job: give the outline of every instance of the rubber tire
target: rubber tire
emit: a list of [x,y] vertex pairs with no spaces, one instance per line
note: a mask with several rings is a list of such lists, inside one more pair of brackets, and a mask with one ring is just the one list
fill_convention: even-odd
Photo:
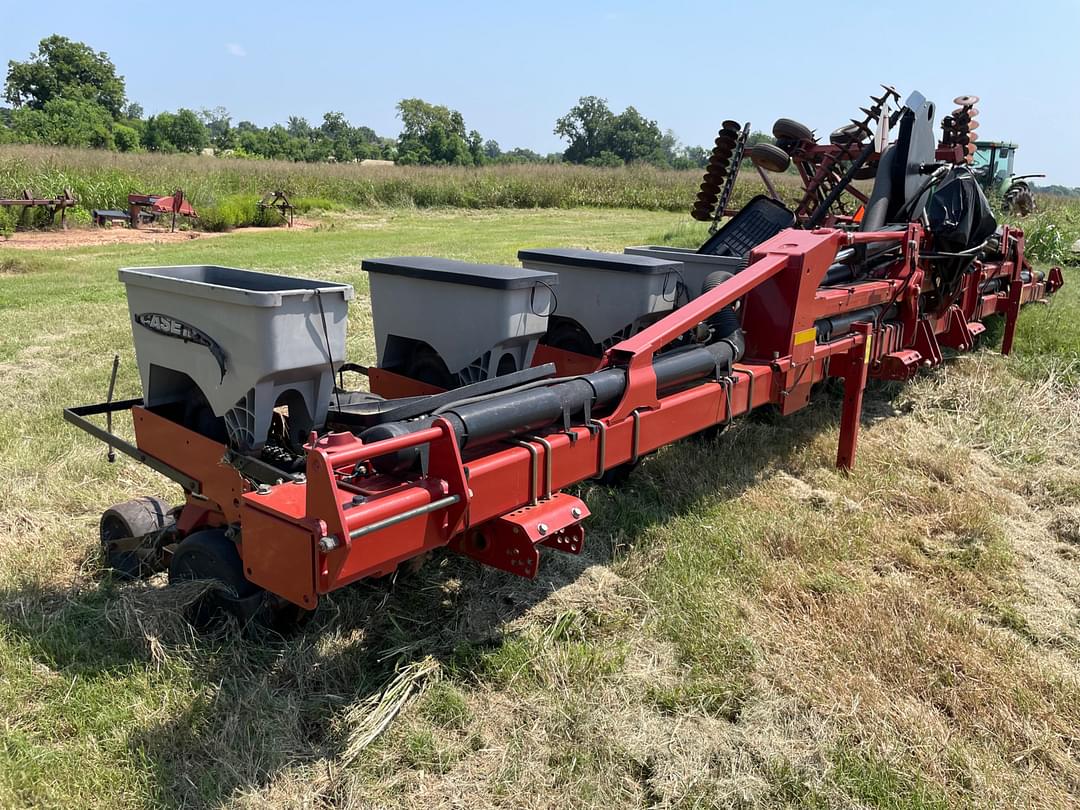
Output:
[[208,591],[188,609],[188,619],[198,630],[209,629],[220,624],[226,613],[242,619],[230,597],[244,599],[258,593],[261,589],[244,577],[243,564],[234,542],[228,538],[223,529],[207,529],[190,534],[175,548],[169,568],[169,584],[185,581],[214,579],[222,588]]
[[862,142],[866,134],[860,128],[853,124],[847,124],[833,131],[830,136],[830,142],[835,145],[847,145],[854,141]]
[[146,564],[136,550],[126,551],[109,551],[105,545],[108,541],[129,537],[139,536],[163,529],[175,522],[169,513],[171,507],[161,499],[145,496],[114,505],[102,514],[99,524],[99,535],[105,567],[111,570],[118,579],[131,580],[153,573],[153,567]]
[[759,143],[747,148],[745,155],[751,162],[765,170],[776,173],[783,173],[791,166],[791,157],[783,150],[777,146],[767,143]]
[[1022,218],[1035,212],[1036,206],[1035,198],[1026,183],[1018,183],[1009,188],[1006,192],[1003,199],[1003,208],[1006,213],[1011,212]]
[[812,142],[816,142],[812,130],[800,122],[785,118],[779,118],[774,124],[772,128],[772,134],[779,141],[800,141],[804,140]]

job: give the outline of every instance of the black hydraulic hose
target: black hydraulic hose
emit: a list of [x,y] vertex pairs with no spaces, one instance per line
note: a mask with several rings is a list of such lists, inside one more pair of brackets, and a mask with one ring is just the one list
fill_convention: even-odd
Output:
[[[733,305],[723,308],[708,318],[706,322],[714,336],[726,336],[734,334],[740,330],[740,323]],[[702,286],[702,296],[719,286],[733,277],[733,273],[721,269],[710,273],[705,279]]]
[[[562,381],[552,380],[550,385],[506,392],[481,401],[468,402],[445,410],[438,415],[450,422],[459,448],[473,447],[541,429],[560,422],[566,414],[580,425],[585,412],[615,405],[623,395],[626,385],[626,368],[614,367]],[[743,335],[737,327],[722,339],[711,344],[681,348],[654,357],[653,368],[659,393],[727,371],[732,363],[741,359],[744,348]],[[412,421],[392,422],[374,426],[361,433],[361,439],[367,443],[408,434],[429,427],[436,417],[430,416]],[[412,448],[372,460],[375,470],[385,473],[401,472],[410,468],[418,461],[419,449]]]
[[[896,311],[895,307],[886,308],[881,305],[839,314],[818,320],[815,324],[818,341],[824,343],[849,333],[853,324],[861,321],[876,322],[880,319],[887,319],[895,317]],[[886,309],[884,318],[882,318],[882,311]]]

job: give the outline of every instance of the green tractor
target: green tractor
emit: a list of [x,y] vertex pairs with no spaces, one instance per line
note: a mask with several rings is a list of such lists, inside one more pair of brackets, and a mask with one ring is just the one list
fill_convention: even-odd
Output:
[[1020,216],[1026,216],[1034,212],[1036,204],[1035,196],[1027,180],[1031,178],[1043,178],[1046,174],[1013,175],[1014,156],[1018,146],[1013,143],[986,141],[976,141],[971,168],[980,185],[989,194],[1001,195],[1004,212],[1014,212]]

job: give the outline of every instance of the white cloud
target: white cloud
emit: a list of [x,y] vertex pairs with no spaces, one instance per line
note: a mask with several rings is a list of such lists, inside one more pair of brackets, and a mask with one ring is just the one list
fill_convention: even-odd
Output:
[[247,57],[247,50],[241,45],[237,43],[226,43],[225,48],[229,54],[235,57]]

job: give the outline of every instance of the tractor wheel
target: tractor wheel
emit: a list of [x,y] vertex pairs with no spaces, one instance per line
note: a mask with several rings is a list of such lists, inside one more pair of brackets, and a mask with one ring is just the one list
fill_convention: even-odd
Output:
[[201,630],[217,628],[231,614],[242,626],[248,624],[261,604],[261,589],[246,579],[243,572],[243,565],[235,544],[221,529],[208,529],[191,534],[178,544],[173,554],[169,569],[169,583],[202,580],[213,584],[188,608],[187,617],[192,625]]
[[774,145],[766,143],[759,143],[746,148],[746,156],[754,165],[771,172],[783,174],[791,164],[791,158],[786,152]]
[[146,535],[163,530],[173,524],[174,519],[170,514],[170,506],[161,500],[153,497],[141,497],[112,506],[101,515],[99,531],[105,567],[112,570],[119,579],[128,580],[150,574],[156,569],[155,560],[157,549],[153,547],[118,550],[111,547],[113,542]]
[[774,124],[772,130],[773,136],[779,141],[809,141],[813,142],[815,139],[812,130],[803,124],[794,120],[785,118],[780,118]]
[[1024,217],[1034,213],[1036,205],[1035,198],[1029,187],[1025,184],[1017,184],[1008,189],[1003,200],[1003,207],[1006,212],[1015,212],[1018,216]]

